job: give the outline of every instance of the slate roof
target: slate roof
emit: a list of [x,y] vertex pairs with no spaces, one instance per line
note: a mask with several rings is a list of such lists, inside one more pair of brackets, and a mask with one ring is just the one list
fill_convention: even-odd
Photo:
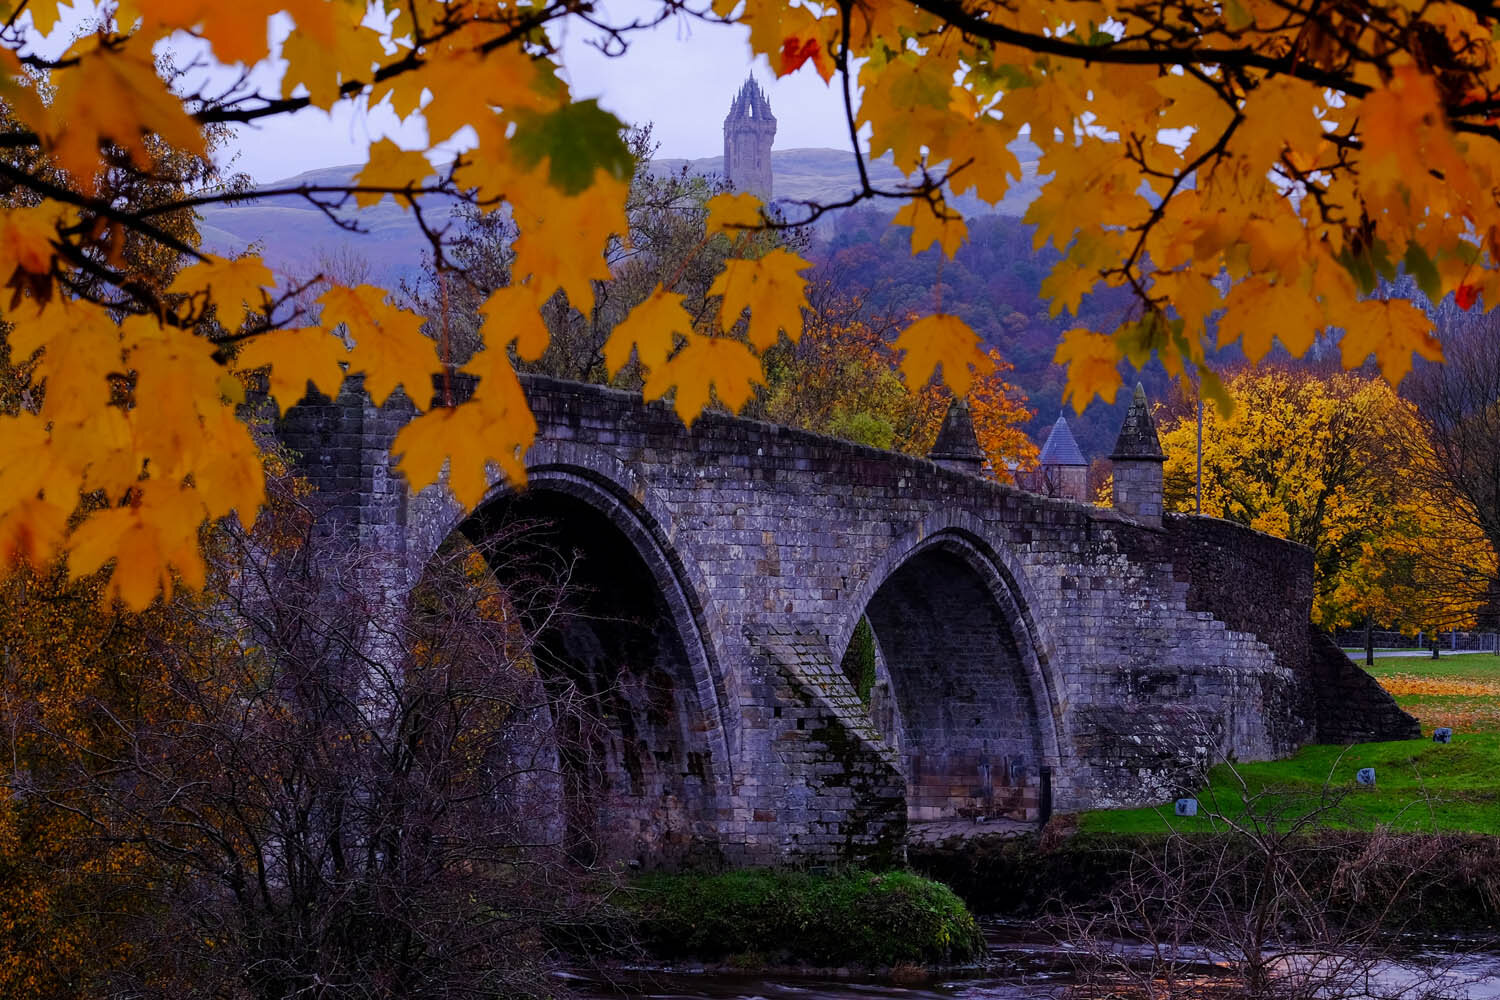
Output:
[[954,399],[950,404],[943,423],[928,457],[934,460],[952,460],[967,461],[982,465],[985,455],[978,443],[967,401]]
[[1087,466],[1089,463],[1082,453],[1064,417],[1060,414],[1041,451],[1039,464],[1043,466]]
[[1137,382],[1130,406],[1111,455],[1112,460],[1127,459],[1165,461],[1165,454],[1162,450],[1143,386]]

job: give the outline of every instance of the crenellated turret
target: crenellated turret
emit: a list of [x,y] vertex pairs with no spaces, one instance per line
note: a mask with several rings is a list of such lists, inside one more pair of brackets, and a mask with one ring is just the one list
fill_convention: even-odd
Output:
[[734,190],[751,193],[769,203],[773,194],[773,182],[771,166],[771,146],[778,127],[768,99],[754,79],[750,76],[733,100],[724,122],[724,168],[726,178]]

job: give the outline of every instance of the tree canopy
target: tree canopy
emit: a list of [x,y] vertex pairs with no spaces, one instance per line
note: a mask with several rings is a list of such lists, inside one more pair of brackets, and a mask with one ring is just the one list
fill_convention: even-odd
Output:
[[[295,404],[310,383],[329,393],[354,372],[378,405],[401,389],[421,413],[393,445],[414,489],[445,479],[460,502],[474,503],[500,474],[519,481],[535,429],[512,361],[541,358],[552,338],[541,309],[559,293],[587,316],[615,234],[626,233],[632,159],[619,121],[593,101],[573,99],[555,40],[565,26],[619,53],[637,33],[671,17],[748,26],[749,44],[779,74],[818,73],[843,99],[861,184],[843,204],[891,198],[917,252],[936,244],[951,255],[967,231],[945,194],[965,191],[998,202],[1020,169],[1008,145],[1024,134],[1041,148],[1045,183],[1027,218],[1062,255],[1044,288],[1059,311],[1099,284],[1129,290],[1135,306],[1110,328],[1072,327],[1058,349],[1075,407],[1115,393],[1122,359],[1138,365],[1153,355],[1229,400],[1203,359],[1206,341],[1239,342],[1253,360],[1278,340],[1296,355],[1329,331],[1352,366],[1373,354],[1391,381],[1441,350],[1421,309],[1378,290],[1399,264],[1430,297],[1454,292],[1461,306],[1500,301],[1493,235],[1500,220],[1500,72],[1495,57],[1496,10],[1487,4],[1219,0],[998,3],[981,0],[788,4],[779,0],[661,0],[615,18],[588,1],[301,0],[107,0],[76,39],[58,0],[7,5],[0,31],[0,94],[10,115],[0,132],[0,267],[13,293],[3,305],[12,361],[31,366],[19,409],[0,417],[0,567],[66,553],[76,574],[115,564],[112,592],[138,608],[175,583],[201,583],[198,525],[233,512],[250,522],[266,495],[255,440],[235,412],[243,391],[231,371],[265,368],[280,406]],[[311,304],[252,254],[231,261],[205,254],[163,220],[235,194],[203,180],[162,201],[131,197],[161,167],[164,149],[203,155],[206,130],[343,105],[359,115],[380,106],[426,125],[423,149],[377,140],[353,183],[250,193],[305,198],[333,216],[393,196],[428,235],[437,268],[463,272],[432,206],[456,202],[482,213],[506,212],[516,231],[508,283],[486,293],[478,352],[463,365],[479,387],[461,406],[431,406],[431,377],[451,363],[445,343],[377,286],[328,284]],[[703,309],[691,314],[670,274],[613,329],[601,350],[610,372],[638,363],[646,399],[669,397],[687,422],[714,401],[737,410],[764,380],[763,354],[802,329],[806,261],[751,237],[752,229],[795,226],[838,206],[790,203],[771,211],[747,194],[710,199],[705,237],[730,244]],[[938,373],[960,395],[993,364],[969,325],[938,308],[896,337],[906,385],[917,390]],[[123,248],[144,241],[185,264],[168,283]],[[874,185],[865,160],[889,153],[909,183]],[[182,70],[157,60],[170,52],[190,53]]]
[[[1202,512],[1295,541],[1312,549],[1315,567],[1314,620],[1330,629],[1370,618],[1407,629],[1468,627],[1485,600],[1495,572],[1495,551],[1476,525],[1473,508],[1416,473],[1434,460],[1429,425],[1381,379],[1352,372],[1325,377],[1303,369],[1242,370],[1226,382],[1238,405],[1228,419],[1209,408],[1202,427]],[[1165,452],[1164,501],[1168,509],[1191,513],[1196,507],[1197,415],[1183,412],[1165,422],[1161,439]]]

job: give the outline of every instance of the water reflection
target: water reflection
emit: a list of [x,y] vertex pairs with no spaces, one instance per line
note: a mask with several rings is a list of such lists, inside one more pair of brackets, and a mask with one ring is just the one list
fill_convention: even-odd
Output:
[[[1170,984],[1159,982],[1143,990],[1138,983],[1078,978],[1080,950],[1041,937],[1027,924],[993,924],[986,927],[991,952],[987,969],[970,974],[941,976],[925,986],[896,985],[887,976],[879,979],[811,974],[798,976],[707,972],[686,965],[665,970],[621,969],[579,977],[571,984],[577,993],[590,1000],[616,1000],[621,997],[643,1000],[1076,1000],[1110,998],[1117,1000],[1213,999],[1236,995],[1222,965],[1206,950],[1176,954],[1178,977]],[[1354,992],[1341,992],[1342,1000],[1444,997],[1466,1000],[1500,1000],[1500,952],[1425,950],[1397,962],[1384,963]],[[1118,958],[1139,959],[1144,969],[1152,949],[1141,943],[1115,942],[1109,945]]]

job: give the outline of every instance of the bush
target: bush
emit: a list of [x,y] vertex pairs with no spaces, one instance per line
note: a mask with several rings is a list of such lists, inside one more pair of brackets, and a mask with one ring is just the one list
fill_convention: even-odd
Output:
[[624,902],[636,917],[638,939],[647,950],[662,958],[724,959],[734,955],[757,954],[769,960],[829,965],[891,966],[900,963],[946,964],[975,961],[986,947],[976,923],[961,900],[945,885],[904,871],[876,874],[856,869],[830,875],[752,869],[715,875],[687,874],[645,876],[635,881]]

